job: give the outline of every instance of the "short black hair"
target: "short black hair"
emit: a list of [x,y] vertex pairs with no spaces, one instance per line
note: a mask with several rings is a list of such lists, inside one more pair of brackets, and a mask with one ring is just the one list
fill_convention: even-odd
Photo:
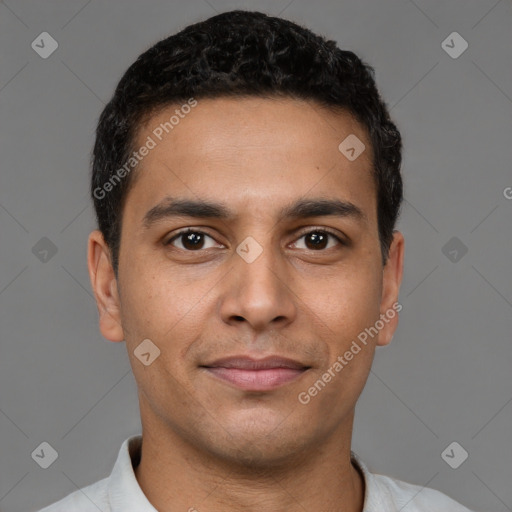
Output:
[[92,158],[92,173],[91,192],[99,227],[111,252],[113,267],[117,276],[123,205],[134,176],[118,172],[131,157],[139,127],[160,109],[179,102],[185,103],[191,99],[251,96],[265,98],[286,97],[313,101],[322,106],[335,111],[346,110],[367,130],[373,150],[373,175],[377,192],[378,228],[383,264],[386,263],[403,195],[400,170],[402,145],[401,137],[376,87],[374,69],[350,51],[339,49],[336,43],[288,20],[252,11],[232,10],[188,26],[178,33],[160,41],[139,56],[122,77],[112,97],[99,118]]

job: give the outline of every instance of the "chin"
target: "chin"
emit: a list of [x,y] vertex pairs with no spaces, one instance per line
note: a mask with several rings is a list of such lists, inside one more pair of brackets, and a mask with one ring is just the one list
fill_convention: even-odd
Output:
[[[253,470],[275,468],[288,465],[297,460],[307,446],[314,443],[314,439],[308,439],[307,433],[291,424],[286,424],[282,417],[277,421],[270,422],[262,421],[261,415],[251,424],[239,424],[224,425],[225,431],[229,434],[218,440],[217,448],[213,450],[217,457],[225,458],[228,463],[244,466]],[[214,442],[214,438],[209,438],[210,443]]]

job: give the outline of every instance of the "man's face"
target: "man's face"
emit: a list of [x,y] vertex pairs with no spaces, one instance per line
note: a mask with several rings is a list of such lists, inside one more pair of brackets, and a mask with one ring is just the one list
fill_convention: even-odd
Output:
[[[397,272],[386,282],[378,237],[376,192],[371,173],[371,144],[363,127],[347,114],[335,114],[309,102],[249,98],[202,100],[160,142],[151,132],[173,115],[176,105],[160,112],[141,129],[135,147],[141,147],[150,135],[157,144],[140,163],[124,207],[117,286],[120,326],[101,329],[107,338],[125,341],[138,387],[143,425],[161,433],[168,432],[214,455],[247,463],[276,462],[343,431],[350,433],[353,411],[371,368],[375,345],[388,342],[397,321],[390,322],[356,354],[327,382],[303,404],[305,393],[352,347],[359,334],[375,323],[397,298]],[[218,360],[235,356],[259,360],[271,355],[296,361],[297,369],[249,370],[230,368]],[[223,206],[230,215],[220,219],[212,208],[193,216],[193,210],[178,215],[169,207],[175,200],[201,201]],[[355,134],[367,148],[352,162],[337,147],[349,134]],[[146,338],[159,348],[161,354],[147,367],[133,353]],[[286,214],[299,202],[337,201],[348,205],[344,210],[303,208],[291,216]],[[177,236],[186,229],[194,233]]]

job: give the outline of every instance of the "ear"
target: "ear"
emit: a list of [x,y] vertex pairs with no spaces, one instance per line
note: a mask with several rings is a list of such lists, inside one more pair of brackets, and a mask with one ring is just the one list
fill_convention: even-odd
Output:
[[384,327],[380,330],[377,343],[378,346],[383,346],[389,344],[398,325],[398,312],[402,309],[402,305],[398,301],[399,292],[403,273],[404,239],[402,233],[398,231],[393,231],[393,239],[389,251],[388,259],[383,271],[383,283],[380,310],[380,319],[384,322]]
[[120,304],[117,281],[111,261],[111,255],[110,250],[104,239],[102,234],[99,230],[95,230],[89,235],[88,242],[88,268],[91,284],[94,292],[99,314],[99,325],[102,335],[107,339],[114,342],[124,341],[124,333],[121,325]]

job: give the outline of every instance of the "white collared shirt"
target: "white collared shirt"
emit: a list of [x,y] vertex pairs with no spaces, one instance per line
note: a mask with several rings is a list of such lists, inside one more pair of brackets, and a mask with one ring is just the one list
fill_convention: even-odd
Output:
[[[39,511],[45,512],[159,512],[150,503],[139,486],[133,467],[140,459],[140,453],[142,436],[137,435],[124,440],[110,476],[70,494],[61,500]],[[360,469],[365,481],[365,495],[363,512],[472,512],[439,491],[411,484],[383,475],[370,473],[366,466],[355,453],[351,452],[352,461]]]

